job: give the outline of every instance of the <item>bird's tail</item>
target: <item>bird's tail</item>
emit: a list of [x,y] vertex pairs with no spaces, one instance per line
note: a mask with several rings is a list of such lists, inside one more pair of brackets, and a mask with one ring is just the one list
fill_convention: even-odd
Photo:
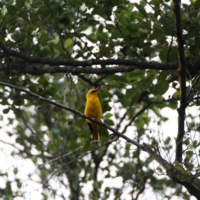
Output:
[[95,133],[97,132],[92,132],[91,135],[93,141],[98,141],[100,137],[99,136],[99,132]]
[[98,141],[100,137],[99,135],[98,128],[98,124],[97,124],[93,122],[88,122],[89,127],[91,132],[91,137],[93,141]]

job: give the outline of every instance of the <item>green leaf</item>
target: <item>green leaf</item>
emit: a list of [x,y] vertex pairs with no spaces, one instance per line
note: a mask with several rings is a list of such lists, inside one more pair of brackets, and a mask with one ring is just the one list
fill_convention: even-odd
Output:
[[22,184],[20,180],[18,179],[16,179],[18,189],[19,188],[23,187],[22,186]]
[[128,80],[127,79],[125,76],[112,75],[111,78],[113,80],[117,81],[118,82],[127,83]]
[[180,93],[178,89],[177,92],[176,90],[173,94],[173,98],[174,96],[175,98],[179,96]]
[[168,81],[164,80],[161,81],[161,82],[156,85],[156,90],[158,95],[162,95],[166,92],[167,92],[169,85]]
[[168,106],[173,109],[177,109],[177,102],[175,101],[169,101]]
[[165,146],[166,145],[169,145],[171,141],[171,138],[168,136],[164,141]]
[[1,15],[4,16],[5,16],[6,12],[6,10],[2,5],[1,8]]
[[134,4],[142,15],[146,18],[147,18],[147,14],[143,6],[140,5],[136,3],[134,3]]
[[158,5],[162,2],[159,0],[151,0],[150,3],[150,4],[154,5]]
[[97,23],[98,25],[98,21],[94,20],[95,19],[90,19],[89,21],[88,19],[88,24],[92,26],[96,25]]
[[105,119],[104,122],[109,125],[111,126],[115,125],[114,124],[113,120],[109,119]]
[[69,38],[65,40],[64,44],[65,48],[69,50],[71,45],[73,42],[74,41],[70,38]]
[[50,42],[54,44],[55,43],[58,41],[56,39],[52,39]]
[[186,160],[188,161],[192,158],[193,154],[193,151],[187,151],[186,154]]
[[153,33],[150,35],[150,39],[153,39],[151,40],[156,39],[157,40],[162,38],[163,37],[163,33],[162,29],[158,28],[157,29],[154,25],[153,29]]
[[139,130],[143,129],[144,125],[145,124],[143,119],[142,118],[138,118],[138,119],[134,121],[134,124],[137,128]]
[[138,24],[139,28],[140,26],[139,30],[142,30],[142,32],[147,32],[142,29],[148,30],[146,31],[149,32],[151,28],[151,25],[149,21],[143,22],[144,21],[140,21]]
[[135,93],[136,89],[135,91],[135,88],[130,88],[132,89],[128,89],[127,88],[126,93],[124,97],[125,100],[127,100],[132,97]]
[[7,108],[3,110],[4,115],[5,114],[9,114],[8,113],[10,110],[10,108]]
[[132,34],[139,32],[138,31],[138,26],[135,24],[128,24],[127,27],[128,30],[132,32]]
[[10,5],[7,6],[8,13],[12,15],[16,15],[17,11],[18,11],[16,6]]
[[96,34],[92,33],[88,35],[86,35],[86,38],[92,42],[97,42],[97,38]]
[[113,116],[114,115],[110,113],[106,113],[104,116],[105,118],[109,118]]
[[119,30],[115,29],[112,29],[111,34],[112,34],[112,38],[115,39],[122,38],[122,34]]
[[97,32],[97,40],[98,40],[103,43],[106,43],[107,41],[107,37],[108,39],[107,33],[101,32],[103,33]]
[[109,54],[110,50],[110,48],[109,47],[105,47],[103,44],[100,48],[99,55],[102,56],[107,56]]
[[45,44],[48,39],[49,35],[46,31],[42,31],[38,40],[39,44]]
[[150,107],[155,114],[160,118],[162,118],[162,115],[160,113],[160,109],[159,109],[155,106],[150,106]]

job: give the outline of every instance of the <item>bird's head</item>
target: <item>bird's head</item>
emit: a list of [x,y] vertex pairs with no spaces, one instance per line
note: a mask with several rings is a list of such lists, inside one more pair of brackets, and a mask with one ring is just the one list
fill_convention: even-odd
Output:
[[97,96],[97,93],[100,88],[99,86],[98,88],[94,89],[90,89],[88,92],[86,97],[89,98],[90,97]]

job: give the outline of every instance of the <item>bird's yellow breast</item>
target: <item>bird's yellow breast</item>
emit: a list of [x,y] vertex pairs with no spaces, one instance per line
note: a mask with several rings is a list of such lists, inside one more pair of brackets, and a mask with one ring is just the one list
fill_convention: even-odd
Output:
[[97,119],[100,120],[102,116],[102,110],[100,101],[98,97],[96,96],[93,97],[93,96],[89,98],[88,98],[85,105],[85,114]]

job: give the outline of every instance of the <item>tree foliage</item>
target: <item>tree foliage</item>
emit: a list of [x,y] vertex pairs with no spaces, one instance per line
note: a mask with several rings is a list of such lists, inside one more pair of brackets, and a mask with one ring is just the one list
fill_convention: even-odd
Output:
[[[34,175],[40,177],[36,180],[42,189],[41,198],[70,199],[119,199],[128,198],[121,195],[124,191],[119,178],[123,181],[125,185],[129,184],[130,192],[128,196],[133,199],[139,199],[145,196],[151,188],[160,199],[170,199],[173,195],[185,199],[189,199],[191,195],[197,197],[200,192],[199,165],[199,87],[200,18],[199,14],[200,0],[192,0],[189,4],[168,0],[163,1],[155,0],[148,1],[144,0],[134,2],[122,0],[13,0],[0,2],[1,13],[0,18],[0,73],[1,81],[0,96],[3,112],[0,119],[8,118],[8,125],[13,125],[13,130],[6,133],[14,143],[8,142],[2,139],[0,142],[13,147],[12,157],[31,161],[36,168],[35,172],[27,175],[28,179],[35,181]],[[86,123],[87,116],[83,115],[86,94],[89,89],[98,86],[102,87],[99,95],[102,104],[103,118],[99,128],[101,141],[95,143],[91,142],[89,130]],[[20,167],[13,165],[14,181],[5,169],[0,175],[4,179],[5,185],[0,188],[0,196],[5,199],[12,199],[19,196],[24,197],[23,185],[26,181],[20,177]],[[162,138],[162,132],[155,131],[165,123],[169,119],[162,112],[166,107],[178,112],[176,136],[169,133]],[[119,180],[119,187],[104,186],[108,179]],[[90,186],[90,192],[86,192],[85,188]],[[15,117],[9,117],[12,111]],[[196,109],[193,113],[189,109]],[[13,188],[16,183],[17,190]],[[186,107],[190,112],[185,112]]]

